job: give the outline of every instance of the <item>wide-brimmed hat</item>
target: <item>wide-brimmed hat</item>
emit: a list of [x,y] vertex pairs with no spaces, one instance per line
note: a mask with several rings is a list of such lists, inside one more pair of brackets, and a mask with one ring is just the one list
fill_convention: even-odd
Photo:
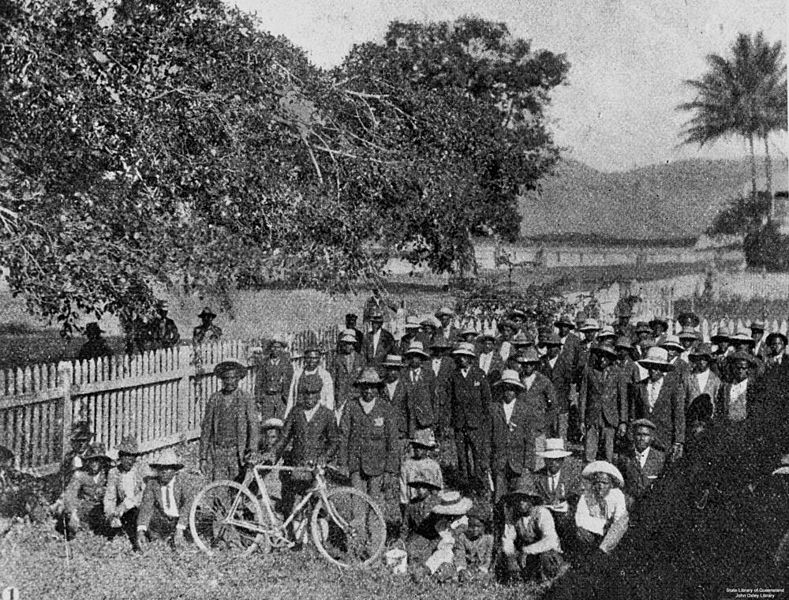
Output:
[[247,376],[247,368],[242,364],[236,361],[223,361],[214,367],[214,375],[220,378],[230,371],[238,371],[241,379]]
[[534,340],[526,335],[520,330],[510,341],[511,346],[529,346],[534,344]]
[[686,339],[701,340],[702,338],[701,334],[697,331],[695,329],[683,327],[677,337],[681,340]]
[[365,367],[356,380],[353,385],[356,387],[367,387],[365,386],[378,387],[384,385],[384,382],[374,367]]
[[283,420],[275,417],[273,417],[265,420],[262,424],[262,429],[281,429],[285,426]]
[[716,334],[711,337],[711,342],[716,344],[722,341],[729,342],[731,341],[731,333],[727,326],[720,326],[717,331]]
[[206,306],[202,310],[197,316],[202,319],[204,317],[210,317],[214,318],[218,315],[215,314],[210,307]]
[[666,372],[674,369],[674,365],[668,361],[668,354],[666,350],[659,346],[655,346],[648,348],[645,358],[636,362],[646,369],[652,369]]
[[462,496],[459,491],[447,490],[440,493],[438,497],[439,503],[432,508],[431,512],[438,515],[457,516],[465,515],[472,507],[473,503],[471,499]]
[[439,336],[433,340],[430,345],[430,349],[448,349],[453,347],[453,344],[448,340],[442,336]]
[[660,317],[654,317],[649,323],[650,327],[654,328],[655,325],[660,325],[664,332],[669,330],[669,324],[667,319]]
[[420,325],[426,325],[437,329],[441,327],[441,322],[433,315],[428,315],[420,321]]
[[411,341],[407,349],[403,354],[404,357],[408,357],[409,355],[416,354],[421,356],[426,359],[430,358],[429,353],[425,352],[423,344],[421,341]]
[[467,326],[460,331],[459,334],[460,337],[464,338],[467,336],[473,336],[476,338],[478,334],[477,330],[469,326]]
[[632,351],[634,350],[631,339],[627,336],[619,336],[616,340],[614,346],[616,349],[623,348]]
[[611,338],[616,339],[617,335],[613,327],[609,325],[604,325],[600,330],[597,335],[597,339],[600,340],[607,338]]
[[413,487],[427,487],[437,491],[442,489],[442,481],[432,473],[425,470],[426,471],[419,471],[410,475],[410,479],[408,481],[408,486]]
[[651,420],[644,418],[634,420],[631,424],[633,430],[637,427],[646,427],[654,431],[657,427]]
[[657,346],[658,346],[667,350],[674,350],[678,352],[684,352],[685,348],[680,343],[678,336],[671,334],[667,334],[658,339]]
[[384,316],[382,312],[383,311],[377,310],[379,309],[376,309],[372,310],[369,316],[369,321],[374,322],[383,322],[384,320]]
[[738,331],[729,337],[729,341],[735,345],[745,343],[750,345],[755,346],[756,342],[751,336],[744,332]]
[[635,326],[634,332],[637,334],[642,333],[652,333],[652,330],[649,325],[646,321],[638,321]]
[[526,320],[528,317],[527,313],[522,310],[517,308],[512,308],[507,313],[507,319],[511,320],[516,317],[521,319]]
[[89,322],[85,327],[85,334],[92,333],[96,333],[100,334],[105,332],[102,330],[97,322]]
[[713,361],[713,356],[712,349],[710,345],[706,343],[700,343],[694,348],[690,351],[689,356],[690,359],[699,358],[703,357],[708,359],[709,361]]
[[522,364],[527,363],[540,363],[540,355],[534,347],[528,347],[522,352],[518,353],[515,357],[515,361]]
[[571,315],[567,314],[563,314],[558,317],[554,322],[555,327],[564,326],[568,327],[575,330],[576,324],[573,320]]
[[688,311],[679,314],[677,318],[677,322],[683,327],[698,327],[700,323],[699,317],[693,312]]
[[472,357],[476,357],[475,349],[473,344],[468,342],[462,342],[452,351],[452,355],[458,356],[463,355]]
[[510,385],[522,389],[525,387],[521,381],[518,372],[514,370],[510,369],[506,369],[501,373],[501,378],[494,383],[494,388],[503,385]]
[[167,448],[162,451],[158,459],[150,463],[150,467],[156,469],[161,469],[172,468],[178,470],[182,469],[184,466],[183,462],[181,461],[174,450],[170,448]]
[[561,339],[557,333],[551,333],[546,336],[539,339],[538,344],[539,347],[557,346],[561,347],[562,343]]
[[87,460],[97,458],[103,459],[108,461],[112,459],[107,455],[106,447],[101,443],[97,442],[89,445],[87,451],[83,457],[83,460]]
[[138,448],[139,448],[137,440],[132,436],[124,436],[116,449],[119,456],[123,454],[128,455],[135,455],[139,454]]
[[742,351],[738,351],[733,353],[729,356],[728,360],[732,363],[742,360],[747,361],[751,365],[755,364],[756,358],[751,354],[747,352]]
[[772,475],[789,475],[789,453],[782,456],[780,463],[781,466],[772,472]]
[[356,344],[358,341],[355,330],[351,329],[344,329],[340,334],[339,341],[345,343],[351,343]]
[[421,446],[427,448],[436,448],[438,444],[437,444],[434,433],[432,429],[420,429],[415,431],[414,437],[408,440],[412,445]]
[[787,336],[779,331],[775,331],[768,334],[764,342],[768,345],[770,344],[773,338],[780,338],[785,346],[788,343]]
[[752,332],[755,331],[762,331],[762,333],[765,329],[765,322],[762,320],[757,319],[757,320],[752,321],[749,326],[749,328]]
[[598,321],[593,318],[587,318],[582,325],[579,326],[578,329],[580,332],[591,331],[599,331],[600,327]]
[[614,359],[618,358],[618,354],[615,349],[613,345],[609,343],[597,343],[591,347],[591,352],[598,354],[606,355],[610,358]]
[[545,441],[545,450],[536,453],[538,457],[553,459],[565,458],[571,456],[572,452],[566,450],[564,440],[561,438],[547,438]]
[[594,461],[585,466],[582,472],[582,477],[589,479],[596,473],[605,473],[611,476],[615,480],[615,484],[619,487],[623,487],[624,483],[623,476],[617,467],[606,461]]
[[489,333],[485,333],[483,332],[477,337],[477,341],[480,343],[484,343],[486,341],[494,341],[495,343],[496,339],[495,336]]
[[288,348],[288,341],[286,335],[283,333],[273,333],[269,342],[269,348],[276,344],[280,345],[284,348]]
[[510,491],[503,496],[504,500],[511,501],[521,496],[525,496],[533,499],[539,504],[543,504],[543,500],[542,496],[538,490],[532,476],[527,474],[518,478],[515,488]]
[[454,316],[454,311],[450,308],[446,306],[443,306],[436,311],[435,315],[438,319],[442,316]]
[[505,318],[503,318],[498,324],[497,326],[499,330],[501,330],[505,328],[509,328],[516,332],[517,328],[516,324]]
[[401,368],[405,365],[402,360],[402,356],[395,354],[388,354],[382,364],[383,366],[388,367],[397,368]]
[[407,316],[405,323],[405,330],[412,329],[419,329],[421,325],[418,317],[414,316]]

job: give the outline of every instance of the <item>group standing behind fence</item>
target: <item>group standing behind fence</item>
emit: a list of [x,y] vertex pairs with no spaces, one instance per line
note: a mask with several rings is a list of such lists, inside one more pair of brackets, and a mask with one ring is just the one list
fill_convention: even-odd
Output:
[[[594,318],[562,315],[536,333],[527,313],[514,308],[500,321],[497,335],[456,327],[454,312],[446,306],[424,319],[407,317],[404,337],[398,342],[384,327],[384,311],[373,301],[365,310],[366,332],[355,329],[356,316],[348,315],[331,364],[321,366],[321,347],[308,347],[303,353],[303,365],[293,368],[285,339],[275,339],[254,354],[255,387],[250,395],[238,387],[250,368],[236,361],[221,362],[214,370],[222,385],[207,401],[201,427],[199,471],[207,480],[240,479],[249,463],[263,461],[298,466],[334,462],[354,486],[382,504],[396,499],[400,506],[400,535],[416,573],[445,578],[523,577],[547,582],[564,573],[571,562],[593,554],[605,561],[627,532],[629,511],[667,469],[679,468],[693,455],[694,445],[714,421],[744,421],[760,388],[785,370],[786,335],[776,331],[765,335],[763,322],[751,322],[748,332],[719,329],[710,340],[702,339],[696,314],[680,315],[681,332],[674,336],[665,320],[632,323],[625,313],[614,326],[600,325]],[[110,472],[107,454],[80,425],[75,431],[73,453],[63,467],[64,496],[52,505],[69,535],[87,526],[106,532],[125,530],[139,549],[158,537],[180,546],[195,489],[179,458],[170,450],[151,465],[156,475],[144,481],[135,462],[136,441],[123,439],[117,464]],[[286,515],[310,486],[310,480],[293,477],[279,481],[278,511]],[[435,455],[441,440],[454,446],[454,461],[439,466]],[[46,502],[39,491],[15,502],[27,510]],[[4,494],[11,489],[3,475]],[[786,548],[776,559],[786,561]]]

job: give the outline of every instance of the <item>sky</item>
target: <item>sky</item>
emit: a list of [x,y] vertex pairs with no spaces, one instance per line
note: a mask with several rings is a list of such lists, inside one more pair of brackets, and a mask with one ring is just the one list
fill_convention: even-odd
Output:
[[[748,153],[746,142],[735,139],[703,147],[681,145],[679,133],[690,114],[674,110],[679,103],[692,100],[692,92],[682,82],[700,76],[706,69],[705,56],[710,53],[726,54],[738,33],[763,30],[768,40],[787,42],[787,0],[265,0],[227,0],[243,10],[257,13],[265,30],[285,36],[306,51],[314,63],[325,68],[338,64],[354,43],[382,40],[389,21],[400,20],[425,22],[455,19],[468,14],[506,23],[512,34],[532,41],[532,48],[566,53],[571,66],[567,84],[554,90],[549,115],[556,142],[564,149],[564,155],[604,171],[624,170],[649,164],[692,158],[740,158]],[[770,153],[785,158],[787,135],[774,138]]]

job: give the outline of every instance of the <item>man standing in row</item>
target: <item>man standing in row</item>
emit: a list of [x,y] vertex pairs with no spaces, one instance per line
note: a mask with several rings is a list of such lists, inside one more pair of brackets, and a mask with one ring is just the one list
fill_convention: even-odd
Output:
[[379,371],[379,375],[382,375],[383,371],[382,365],[387,355],[393,353],[395,349],[395,342],[394,338],[390,332],[382,328],[384,320],[383,313],[378,310],[374,310],[370,315],[370,325],[371,329],[364,337],[362,344],[361,355],[366,365],[374,367]]
[[271,418],[283,419],[286,408],[288,396],[294,372],[290,359],[286,352],[287,345],[284,339],[274,338],[269,345],[269,356],[256,368],[257,372],[255,383],[254,395],[261,417],[261,421],[265,421]]

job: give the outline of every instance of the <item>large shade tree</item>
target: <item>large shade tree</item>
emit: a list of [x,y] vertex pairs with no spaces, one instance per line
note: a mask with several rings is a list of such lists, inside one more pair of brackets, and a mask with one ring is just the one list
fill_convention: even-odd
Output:
[[785,60],[781,42],[769,43],[761,31],[753,35],[739,34],[728,56],[713,54],[707,56],[709,70],[699,78],[685,82],[697,93],[693,101],[679,104],[678,110],[694,112],[682,134],[684,143],[703,145],[735,135],[748,141],[751,163],[752,196],[757,197],[757,169],[755,153],[755,139],[764,139],[766,158],[765,168],[768,187],[768,193],[772,194],[769,149],[769,137],[772,132],[787,129],[787,85]]

